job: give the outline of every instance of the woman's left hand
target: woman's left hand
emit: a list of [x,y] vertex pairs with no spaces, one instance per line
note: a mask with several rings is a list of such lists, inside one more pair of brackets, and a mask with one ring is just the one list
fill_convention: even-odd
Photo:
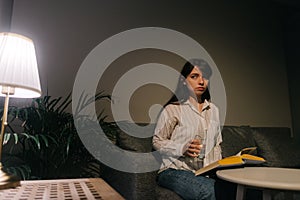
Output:
[[204,145],[200,144],[200,140],[196,139],[195,139],[191,141],[191,143],[185,153],[185,155],[192,157],[198,157],[201,149],[203,146]]

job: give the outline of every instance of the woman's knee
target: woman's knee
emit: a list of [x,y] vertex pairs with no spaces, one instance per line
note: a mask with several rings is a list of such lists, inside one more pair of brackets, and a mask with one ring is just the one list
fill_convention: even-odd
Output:
[[196,199],[203,200],[201,199],[210,200],[215,200],[215,180],[209,178],[203,177],[202,176],[202,180],[199,183],[194,189],[197,196],[198,197],[194,199]]
[[199,200],[203,199],[208,200],[213,200],[215,199],[214,180],[206,177],[198,176],[197,177],[191,172],[168,169],[160,174],[159,173],[158,179],[158,183],[162,186],[172,190],[181,196],[185,199],[191,199],[195,200],[199,199]]

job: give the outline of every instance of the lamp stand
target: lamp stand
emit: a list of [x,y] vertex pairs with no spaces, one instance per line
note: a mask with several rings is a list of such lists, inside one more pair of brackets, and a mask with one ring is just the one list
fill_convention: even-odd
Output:
[[7,118],[8,106],[10,91],[14,88],[6,87],[2,87],[2,93],[5,94],[5,98],[3,114],[2,121],[0,139],[0,189],[4,189],[9,188],[16,187],[20,185],[20,180],[19,178],[4,171],[2,164],[2,158],[3,140],[5,132],[5,128],[7,124]]

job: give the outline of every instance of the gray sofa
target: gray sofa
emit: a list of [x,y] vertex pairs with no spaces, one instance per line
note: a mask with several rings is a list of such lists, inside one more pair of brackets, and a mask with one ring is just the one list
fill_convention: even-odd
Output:
[[[281,167],[300,168],[300,149],[299,147],[291,136],[290,128],[280,127],[261,127],[239,126],[224,126],[222,129],[223,142],[221,146],[222,148],[222,156],[225,157],[233,155],[240,151],[243,148],[248,147],[257,146],[257,155],[266,159],[268,161],[262,165],[268,167]],[[181,199],[177,194],[165,188],[158,186],[156,182],[157,171],[142,173],[127,173],[116,170],[102,164],[101,169],[101,176],[124,197],[129,200],[166,199],[170,199],[174,200]],[[126,130],[124,131],[118,129],[117,133],[116,144],[121,148],[129,151],[142,152],[148,152],[152,151],[152,138],[139,138],[127,135]],[[271,198],[277,200],[282,199],[294,199],[298,197],[294,192],[284,191],[274,191]],[[253,189],[248,189],[246,193],[246,199],[262,199],[261,191]],[[126,122],[121,122],[123,123],[122,127],[126,129]],[[156,126],[153,123],[150,130]],[[128,124],[128,130],[130,130],[130,124]]]

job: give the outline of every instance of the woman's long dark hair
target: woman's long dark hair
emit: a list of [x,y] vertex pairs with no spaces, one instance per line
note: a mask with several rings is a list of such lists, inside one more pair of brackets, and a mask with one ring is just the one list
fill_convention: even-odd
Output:
[[[187,77],[192,71],[194,67],[198,67],[201,71],[203,76],[207,79],[209,79],[212,74],[212,71],[209,65],[205,60],[201,59],[191,59],[185,63],[181,71],[181,75],[179,78],[178,82],[177,87],[174,94],[170,99],[165,105],[165,106],[169,104],[179,104],[184,102],[189,98],[190,94],[190,92],[186,84],[184,84]],[[201,97],[201,101],[204,102],[204,100],[210,101],[211,98],[210,93],[208,87],[204,93],[203,93]]]

